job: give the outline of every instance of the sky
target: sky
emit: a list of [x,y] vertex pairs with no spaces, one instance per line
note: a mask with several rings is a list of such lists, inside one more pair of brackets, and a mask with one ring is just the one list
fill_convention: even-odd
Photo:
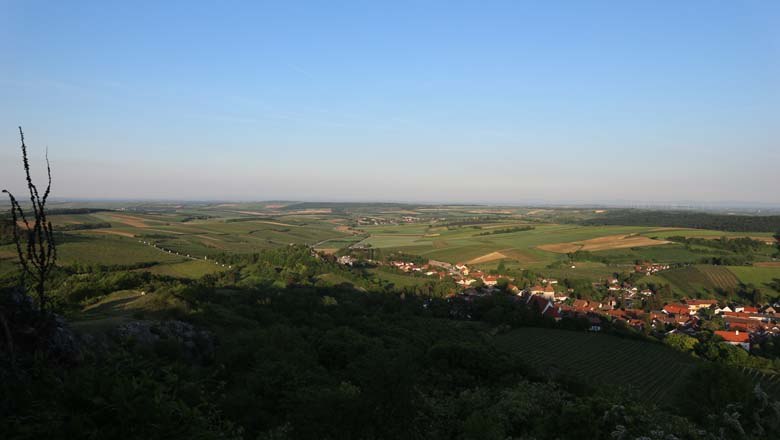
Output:
[[0,186],[21,192],[18,126],[23,126],[37,178],[47,147],[54,174],[53,196],[63,198],[108,198],[202,200],[304,200],[515,203],[534,201],[586,203],[611,202],[780,203],[780,1],[415,1],[141,2],[0,0]]

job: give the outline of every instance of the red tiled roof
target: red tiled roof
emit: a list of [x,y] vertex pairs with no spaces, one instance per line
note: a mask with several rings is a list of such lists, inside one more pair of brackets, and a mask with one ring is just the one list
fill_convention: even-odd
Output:
[[725,341],[730,342],[745,343],[749,342],[749,334],[745,332],[733,331],[715,331],[714,333],[719,336],[723,338]]
[[664,305],[663,310],[671,314],[687,314],[689,313],[689,309],[686,305],[678,304],[669,304],[665,306]]
[[550,317],[555,318],[559,318],[560,316],[559,312],[558,312],[557,308],[553,307],[550,307],[545,311],[544,315]]
[[754,314],[742,312],[723,312],[722,315],[726,318],[750,318]]

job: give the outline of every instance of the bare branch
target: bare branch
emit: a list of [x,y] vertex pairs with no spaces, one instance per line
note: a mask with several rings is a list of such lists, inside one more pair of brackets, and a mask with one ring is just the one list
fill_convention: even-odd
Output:
[[[19,126],[23,165],[35,222],[31,225],[18,201],[7,189],[2,192],[8,194],[11,203],[11,209],[15,244],[23,275],[29,276],[35,283],[40,312],[44,312],[47,300],[45,289],[45,283],[55,264],[57,255],[52,224],[47,219],[45,206],[51,190],[51,170],[47,150],[46,159],[48,183],[42,199],[39,194],[38,189],[32,181],[23,130]],[[20,218],[25,226],[23,231],[19,224]],[[23,238],[26,243],[26,250],[22,246]]]

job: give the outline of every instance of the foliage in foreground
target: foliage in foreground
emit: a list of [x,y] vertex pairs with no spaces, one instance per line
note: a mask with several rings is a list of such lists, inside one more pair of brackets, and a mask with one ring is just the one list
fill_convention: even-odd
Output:
[[[293,248],[247,260],[238,271],[184,285],[168,280],[151,293],[162,304],[175,301],[188,304],[178,316],[215,334],[220,343],[215,357],[197,363],[185,358],[174,340],[149,346],[107,335],[90,335],[84,344],[84,358],[76,365],[62,364],[36,351],[20,360],[21,373],[13,373],[4,362],[0,374],[0,429],[7,438],[154,438],[343,439],[418,438],[465,439],[545,438],[651,438],[666,439],[765,438],[778,427],[779,405],[727,367],[701,363],[676,400],[650,405],[616,387],[594,388],[576,378],[540,373],[528,366],[520,353],[498,350],[490,337],[495,325],[551,325],[530,320],[539,313],[518,314],[501,301],[484,302],[473,309],[478,322],[453,319],[450,302],[389,291],[359,290],[347,285],[328,287],[306,281],[320,264]],[[111,285],[152,281],[106,274],[105,290]],[[65,290],[76,299],[89,295],[81,284],[76,291]],[[93,284],[101,273],[90,273],[86,279]]]

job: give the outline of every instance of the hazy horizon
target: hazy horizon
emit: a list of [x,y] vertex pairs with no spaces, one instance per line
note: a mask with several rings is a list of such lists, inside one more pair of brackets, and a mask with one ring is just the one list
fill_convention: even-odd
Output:
[[[533,199],[510,201],[487,201],[458,199],[446,200],[367,199],[331,198],[312,198],[290,199],[279,198],[259,199],[214,198],[210,199],[198,198],[127,198],[51,197],[52,208],[57,209],[63,205],[71,205],[68,207],[95,207],[119,205],[128,206],[137,205],[168,205],[172,204],[193,205],[216,205],[220,204],[251,205],[298,204],[303,203],[313,205],[344,204],[367,205],[452,206],[478,206],[493,208],[611,209],[683,210],[720,212],[771,213],[780,212],[780,204],[774,203],[735,201],[700,202],[688,200],[651,202],[635,200],[596,200],[592,201]],[[0,206],[7,205],[7,200],[0,199]],[[24,197],[27,192],[16,194]],[[27,203],[22,199],[22,204]]]
[[24,127],[35,176],[42,177],[44,149],[48,146],[54,174],[54,195],[61,199],[393,201],[447,203],[523,204],[529,202],[594,204],[618,203],[779,206],[780,194],[780,2],[713,3],[700,0],[682,3],[564,2],[519,5],[515,2],[395,2],[391,5],[337,3],[224,5],[81,2],[77,4],[5,1],[0,23],[0,186],[23,193],[17,125]]

